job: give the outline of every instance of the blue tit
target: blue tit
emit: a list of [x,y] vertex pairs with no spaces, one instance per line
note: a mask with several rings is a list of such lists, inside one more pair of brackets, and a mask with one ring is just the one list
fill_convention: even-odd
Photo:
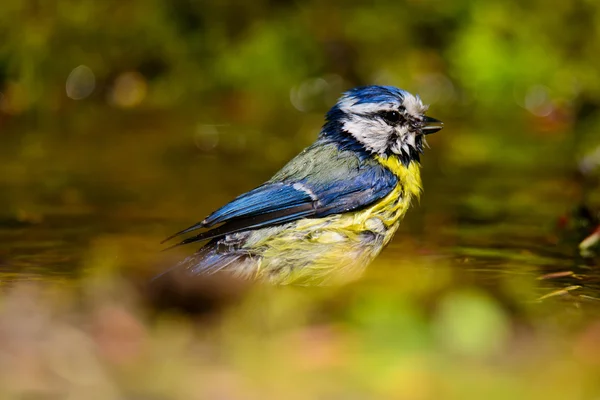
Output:
[[345,93],[326,114],[325,123],[316,141],[300,153],[264,184],[236,198],[211,214],[202,221],[166,239],[201,229],[201,233],[184,240],[177,245],[209,241],[194,254],[181,262],[176,268],[184,268],[192,275],[228,272],[237,277],[265,281],[277,284],[330,284],[355,279],[391,240],[412,201],[418,198],[421,192],[420,159],[426,135],[439,131],[443,125],[440,121],[423,115],[428,108],[419,97],[392,86],[368,86],[353,89]]

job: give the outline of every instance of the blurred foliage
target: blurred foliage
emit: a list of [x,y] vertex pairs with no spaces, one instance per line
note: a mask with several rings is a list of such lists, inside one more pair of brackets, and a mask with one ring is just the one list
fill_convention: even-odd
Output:
[[[436,141],[431,158],[448,173],[464,173],[463,169],[491,165],[513,170],[554,168],[558,165],[574,165],[598,142],[600,91],[595,56],[600,48],[599,7],[594,1],[577,0],[552,7],[541,1],[453,1],[302,2],[263,0],[258,2],[185,0],[75,1],[7,0],[0,17],[0,132],[2,138],[0,171],[7,183],[19,185],[27,198],[0,205],[14,215],[19,210],[15,203],[40,203],[36,191],[47,197],[66,197],[76,203],[78,197],[98,197],[103,181],[113,188],[116,179],[121,187],[163,175],[178,175],[186,186],[202,180],[209,171],[195,163],[195,157],[235,158],[248,165],[247,157],[260,157],[261,162],[250,161],[249,177],[270,173],[314,139],[323,115],[343,90],[356,85],[376,83],[396,85],[418,94],[431,106],[431,114],[444,120],[449,128]],[[214,183],[209,175],[207,184],[227,184],[222,177]],[[136,169],[122,167],[123,163],[137,165]],[[124,199],[133,193],[119,193]]]
[[[0,46],[0,74],[5,90],[5,110],[16,112],[32,109],[58,109],[65,107],[64,82],[70,71],[80,64],[88,66],[96,76],[99,94],[110,89],[117,75],[126,71],[137,71],[148,81],[149,92],[143,103],[148,107],[170,107],[190,101],[208,100],[226,91],[250,92],[254,102],[267,101],[273,96],[284,98],[290,89],[308,79],[335,75],[346,82],[343,86],[382,82],[398,85],[420,93],[427,100],[458,108],[504,112],[514,109],[515,103],[540,112],[549,104],[578,112],[583,102],[599,105],[600,85],[595,60],[600,44],[598,4],[592,1],[580,0],[549,6],[543,1],[492,1],[484,3],[466,0],[452,2],[426,1],[327,2],[259,1],[251,4],[233,0],[218,2],[195,0],[157,1],[70,1],[8,0],[0,14],[0,29],[5,39]],[[102,95],[96,95],[94,101],[103,101]]]
[[[284,398],[397,399],[469,398],[582,399],[598,397],[600,290],[597,249],[599,145],[600,76],[596,57],[600,49],[600,2],[581,0],[551,4],[541,1],[406,0],[350,1],[60,0],[3,0],[0,17],[0,398],[25,398],[279,399]],[[249,287],[247,283],[200,279],[153,287],[150,276],[171,266],[194,248],[158,254],[160,238],[198,220],[224,202],[260,183],[317,136],[325,112],[345,88],[372,83],[397,85],[421,96],[446,129],[428,139],[431,146],[423,157],[424,195],[408,214],[395,239],[361,281],[347,287],[322,289]],[[587,237],[590,247],[582,258],[578,244]]]
[[[124,245],[104,240],[93,245],[88,263],[95,268],[75,287],[62,284],[22,283],[5,290],[0,309],[0,356],[0,395],[8,400],[26,397],[122,399],[133,398],[182,399],[280,399],[335,398],[380,399],[489,399],[540,399],[589,398],[598,393],[599,322],[570,313],[546,313],[562,307],[555,302],[533,303],[518,297],[511,303],[489,292],[463,284],[444,261],[415,257],[411,262],[376,262],[377,274],[370,274],[360,283],[340,288],[242,287],[244,302],[221,296],[220,301],[198,313],[149,312],[148,304],[141,299],[139,290],[115,274],[123,260],[141,259]],[[435,268],[439,273],[423,274],[423,268]],[[394,268],[402,268],[403,275],[389,274]],[[211,285],[217,286],[221,283],[211,278]]]

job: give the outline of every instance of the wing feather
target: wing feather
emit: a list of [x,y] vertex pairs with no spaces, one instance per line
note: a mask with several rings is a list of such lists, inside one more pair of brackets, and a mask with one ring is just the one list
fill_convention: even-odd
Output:
[[[357,158],[351,154],[337,154],[332,160],[331,154],[320,154],[328,146],[311,146],[292,161],[276,175],[279,181],[270,181],[240,196],[211,214],[204,220],[164,240],[166,241],[181,234],[204,228],[214,228],[184,240],[172,247],[190,243],[212,239],[236,232],[281,224],[304,218],[316,218],[338,213],[361,209],[388,195],[398,183],[398,178],[390,171],[375,161],[359,162]],[[315,163],[314,159],[323,159],[324,155],[330,157],[323,163]]]

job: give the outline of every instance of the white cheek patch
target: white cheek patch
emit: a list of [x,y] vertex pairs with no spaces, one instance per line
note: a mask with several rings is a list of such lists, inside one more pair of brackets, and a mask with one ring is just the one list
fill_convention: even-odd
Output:
[[385,123],[359,116],[354,116],[343,122],[343,129],[351,134],[354,138],[365,146],[370,152],[382,154],[386,151],[389,139],[389,127]]

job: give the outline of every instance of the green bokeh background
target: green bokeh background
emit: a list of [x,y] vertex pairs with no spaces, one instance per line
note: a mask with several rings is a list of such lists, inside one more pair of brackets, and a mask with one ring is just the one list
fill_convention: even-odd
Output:
[[[585,399],[598,397],[600,283],[596,257],[581,258],[577,246],[594,222],[570,216],[581,205],[598,210],[597,167],[600,163],[600,3],[588,0],[549,3],[545,1],[244,1],[144,0],[64,1],[4,0],[0,12],[0,331],[4,339],[0,351],[0,398],[18,398],[27,395],[115,398],[279,399],[283,398],[398,399],[508,398]],[[167,268],[195,249],[158,254],[160,239],[199,220],[222,203],[259,184],[315,139],[327,110],[345,89],[366,84],[395,85],[418,95],[431,107],[428,114],[444,121],[446,129],[430,137],[423,163],[424,195],[410,211],[396,237],[361,281],[339,289],[253,288],[227,281],[192,283],[185,293],[207,293],[191,302],[204,310],[199,316],[162,311],[143,287],[152,275]]]
[[[126,197],[141,192],[134,187],[147,184],[155,205],[174,192],[190,197],[180,186],[212,188],[193,203],[211,202],[214,185],[202,174],[207,168],[222,169],[197,161],[203,157],[216,157],[241,166],[231,178],[219,175],[217,183],[248,188],[259,182],[241,183],[258,174],[264,178],[315,138],[325,112],[344,89],[366,84],[392,84],[418,94],[431,106],[431,114],[446,121],[447,130],[432,141],[434,149],[424,162],[437,163],[445,174],[456,168],[490,166],[539,169],[572,166],[596,144],[600,87],[596,57],[600,44],[598,6],[592,1],[573,1],[549,6],[544,2],[447,2],[419,1],[337,2],[235,1],[59,1],[45,2],[8,0],[0,14],[0,72],[3,180],[28,189],[1,207],[6,212],[44,213],[39,196],[60,197],[66,192],[98,207],[114,205],[94,198],[102,191]],[[178,186],[167,188],[160,179],[142,183],[159,174],[169,174]],[[70,76],[75,99],[69,98],[65,90]],[[73,73],[82,65],[89,75]]]

